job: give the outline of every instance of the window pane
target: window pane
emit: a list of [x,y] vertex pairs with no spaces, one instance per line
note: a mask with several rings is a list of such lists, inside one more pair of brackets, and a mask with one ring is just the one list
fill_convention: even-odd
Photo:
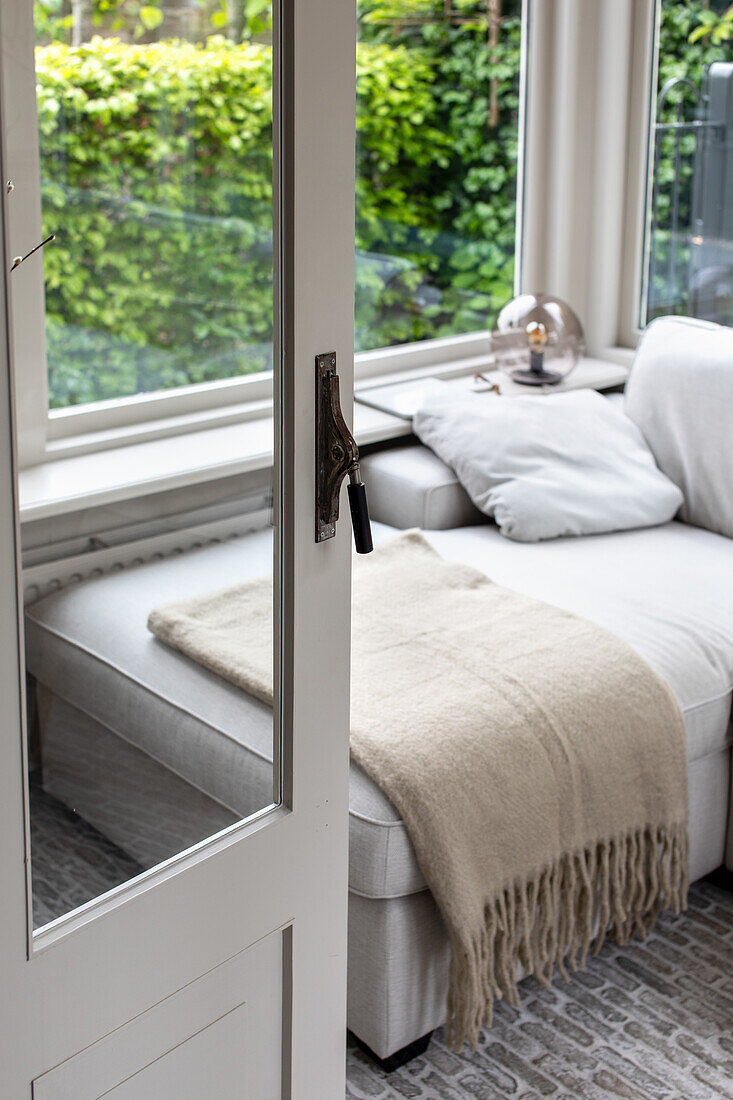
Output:
[[[135,495],[141,460],[130,447],[130,484],[123,498],[107,504],[96,499],[94,478],[58,514],[22,523],[23,630],[27,713],[28,814],[34,928],[39,928],[278,801],[280,785],[277,671],[280,657],[273,663],[273,610],[279,600],[278,553],[282,494],[273,492],[279,466],[279,440],[275,440],[275,466],[210,480]],[[37,52],[45,227],[58,237],[46,250],[51,385],[55,403],[113,397],[269,366],[273,331],[273,255],[271,204],[271,11],[257,0],[228,3],[230,38],[209,35],[222,11],[208,1],[138,4],[137,0],[75,0],[71,19],[60,4],[36,11],[36,30],[48,41]],[[266,686],[257,698],[241,689],[235,668],[212,662],[209,644],[184,643],[176,624],[193,612],[201,622],[225,605],[229,624],[249,622],[251,647]],[[205,460],[206,441],[184,436],[193,468]],[[275,360],[274,423],[279,421],[278,356]],[[257,603],[257,614],[240,607],[245,592]],[[235,17],[246,11],[243,35]]]
[[232,377],[272,368],[272,255],[271,8],[267,0],[35,0],[36,57],[44,233],[56,233],[56,240],[45,252],[49,403],[53,409]]
[[659,68],[652,130],[653,152],[650,161],[650,205],[645,246],[646,275],[641,312],[642,325],[662,314],[680,314],[733,325],[733,73],[733,11],[728,0],[662,0],[658,63]]
[[521,23],[521,0],[377,0],[358,0],[360,35],[357,56],[357,94],[356,350],[363,350],[486,329],[513,292],[514,267]]

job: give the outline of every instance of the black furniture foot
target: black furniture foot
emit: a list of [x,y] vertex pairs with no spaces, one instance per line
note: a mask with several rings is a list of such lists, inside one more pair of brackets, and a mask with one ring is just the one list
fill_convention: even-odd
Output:
[[426,1051],[430,1042],[433,1032],[431,1031],[407,1045],[386,1058],[380,1058],[357,1036],[351,1033],[356,1043],[369,1057],[375,1063],[386,1073],[390,1073],[403,1066]]
[[723,866],[706,876],[705,880],[722,889],[733,893],[733,871],[727,869]]

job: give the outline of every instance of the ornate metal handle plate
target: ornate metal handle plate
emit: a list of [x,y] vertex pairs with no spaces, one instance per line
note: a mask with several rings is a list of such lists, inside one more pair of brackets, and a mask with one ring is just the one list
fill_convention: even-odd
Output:
[[373,548],[365,487],[360,478],[358,447],[344,420],[340,405],[339,379],[336,370],[336,353],[330,352],[316,356],[315,365],[316,393],[316,461],[315,540],[320,543],[334,536],[339,513],[339,495],[344,476],[350,476],[349,499],[357,553],[369,553]]

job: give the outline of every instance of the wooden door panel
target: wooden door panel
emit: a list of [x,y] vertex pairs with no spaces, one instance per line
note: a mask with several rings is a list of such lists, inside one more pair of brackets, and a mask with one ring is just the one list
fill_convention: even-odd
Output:
[[283,932],[278,930],[35,1080],[33,1084],[33,1100],[98,1100],[105,1096],[120,1100],[156,1100],[172,1096],[179,1100],[233,1100],[276,1100],[281,1094],[282,1034],[288,1032],[281,1016],[289,998],[283,996]]

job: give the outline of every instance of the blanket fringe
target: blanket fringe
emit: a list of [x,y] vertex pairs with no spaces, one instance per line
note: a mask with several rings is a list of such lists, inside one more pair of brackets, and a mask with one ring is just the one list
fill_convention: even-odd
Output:
[[663,907],[678,912],[686,907],[688,884],[688,835],[686,823],[667,827],[649,827],[590,846],[581,852],[566,855],[528,881],[516,882],[486,903],[482,928],[471,945],[452,944],[446,1032],[447,1043],[456,1051],[467,1041],[476,1049],[480,1026],[491,1024],[493,1001],[504,999],[515,1008],[519,1004],[518,965],[544,985],[551,983],[556,968],[564,978],[585,964],[589,952],[598,953],[608,933],[619,943],[626,943],[634,933],[645,939]]

